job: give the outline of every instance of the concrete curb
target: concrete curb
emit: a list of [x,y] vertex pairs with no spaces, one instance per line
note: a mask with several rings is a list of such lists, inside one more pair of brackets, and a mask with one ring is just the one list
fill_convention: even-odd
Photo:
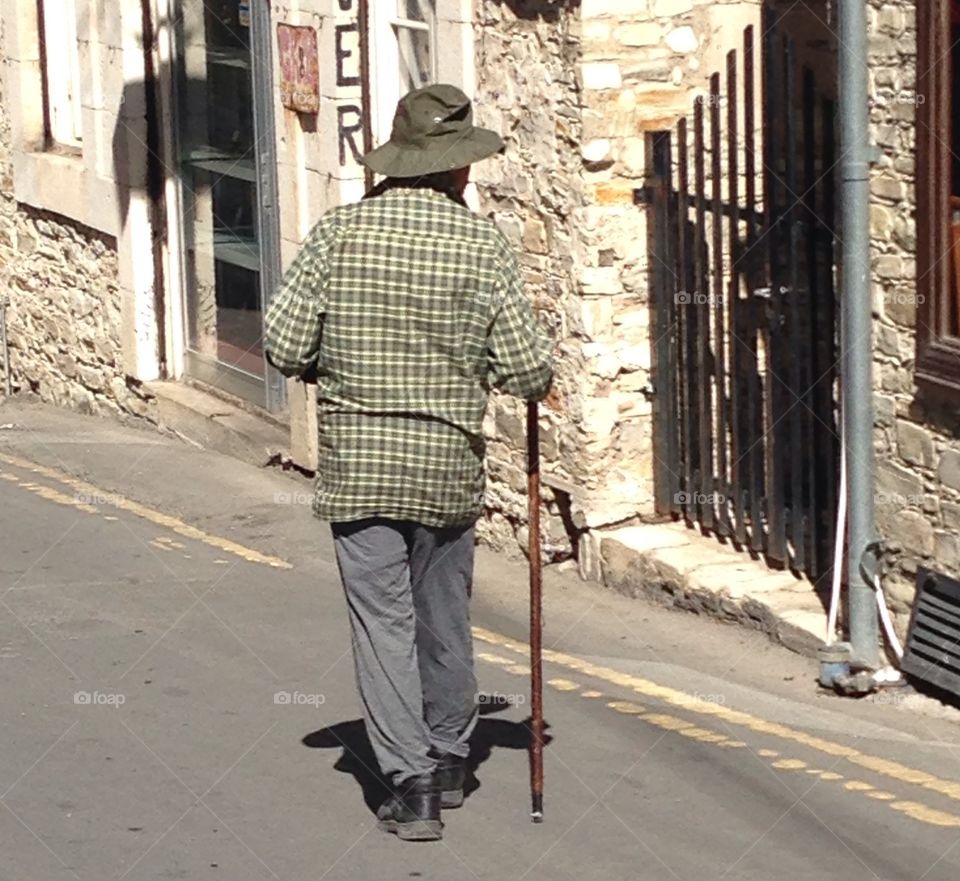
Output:
[[800,654],[813,657],[825,641],[827,614],[811,583],[787,571],[772,570],[764,563],[678,523],[634,526],[592,533],[581,554],[581,575],[601,582],[604,586],[630,597],[643,597],[658,604],[710,616],[765,632],[775,641]]
[[263,418],[209,393],[182,383],[157,381],[144,384],[157,399],[160,429],[172,432],[181,438],[202,448],[216,451],[262,468],[275,456],[289,457],[290,440],[289,431]]

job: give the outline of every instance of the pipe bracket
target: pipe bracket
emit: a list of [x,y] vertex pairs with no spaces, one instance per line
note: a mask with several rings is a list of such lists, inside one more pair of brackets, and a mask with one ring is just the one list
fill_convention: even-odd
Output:
[[874,539],[865,546],[859,562],[859,568],[861,576],[866,584],[873,587],[877,579],[882,573],[883,564],[882,560],[883,550],[882,540]]

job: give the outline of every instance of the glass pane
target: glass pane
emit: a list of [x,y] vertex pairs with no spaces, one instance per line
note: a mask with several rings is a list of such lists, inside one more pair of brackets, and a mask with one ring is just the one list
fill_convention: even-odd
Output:
[[400,26],[396,27],[399,49],[401,93],[428,85],[432,82],[431,44],[430,33],[426,31],[415,30]]
[[435,15],[436,0],[398,0],[398,15],[401,19],[405,19],[427,23],[432,23]]
[[178,107],[187,297],[188,349],[227,366],[262,378],[265,368],[262,349],[261,260],[254,140],[253,101],[247,0],[206,0],[203,6],[182,0],[179,33],[181,63],[178,78]]

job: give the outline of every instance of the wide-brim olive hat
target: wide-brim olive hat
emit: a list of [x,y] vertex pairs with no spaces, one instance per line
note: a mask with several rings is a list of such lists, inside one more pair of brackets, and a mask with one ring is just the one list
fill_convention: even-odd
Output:
[[504,148],[503,140],[496,132],[475,126],[470,99],[456,86],[445,84],[435,84],[410,92],[399,101],[389,141],[365,155],[361,162],[377,173],[390,177],[410,178],[462,168],[499,152]]

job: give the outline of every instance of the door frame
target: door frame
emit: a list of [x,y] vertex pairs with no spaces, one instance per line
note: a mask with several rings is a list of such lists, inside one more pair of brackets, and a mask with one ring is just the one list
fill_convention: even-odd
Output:
[[[157,0],[164,23],[164,38],[162,42],[161,87],[167,98],[164,121],[165,145],[171,158],[171,168],[165,187],[167,206],[167,290],[165,315],[156,317],[167,324],[167,358],[169,379],[191,378],[275,414],[287,407],[287,385],[282,374],[265,361],[263,379],[236,369],[190,349],[188,288],[183,219],[183,195],[180,177],[180,100],[178,94],[178,76],[181,60],[176,29],[170,25],[177,13],[178,0]],[[260,246],[260,304],[262,318],[282,275],[280,244],[280,217],[276,130],[273,102],[274,68],[271,13],[268,0],[251,0],[250,38],[252,65],[252,85],[258,231]]]

